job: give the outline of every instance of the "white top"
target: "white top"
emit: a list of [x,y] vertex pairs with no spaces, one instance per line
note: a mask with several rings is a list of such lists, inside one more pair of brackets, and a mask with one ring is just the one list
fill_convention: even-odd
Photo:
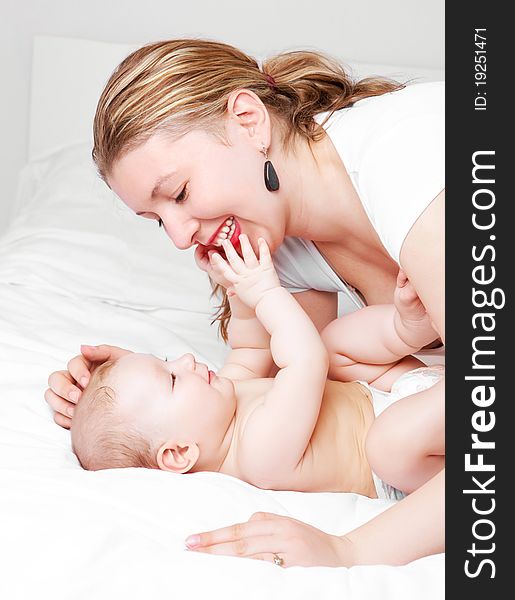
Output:
[[343,280],[331,267],[320,253],[313,242],[299,238],[291,237],[286,237],[281,245],[273,255],[274,264],[282,285],[292,293],[306,291],[311,289],[329,292],[339,292],[339,313],[345,313],[352,312],[367,305],[355,289]]
[[[444,82],[433,82],[411,85],[401,90],[362,100],[350,107],[336,112],[324,126],[343,162],[365,210],[383,245],[394,260],[399,264],[399,255],[405,237],[419,216],[444,187]],[[285,238],[284,242],[276,251],[273,258],[281,283],[293,293],[312,289],[342,293],[340,297],[345,313],[364,306],[362,298],[333,271],[311,241],[297,238]],[[316,121],[321,124],[327,112],[316,116]]]

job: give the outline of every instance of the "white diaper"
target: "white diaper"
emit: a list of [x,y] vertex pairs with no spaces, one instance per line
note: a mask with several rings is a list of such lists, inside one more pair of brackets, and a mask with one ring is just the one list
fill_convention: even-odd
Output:
[[[369,389],[371,393],[374,411],[376,418],[387,408],[398,400],[405,397],[432,387],[437,382],[444,377],[445,369],[443,365],[433,365],[415,369],[404,374],[393,384],[391,392],[385,392],[377,389],[362,381],[359,382]],[[374,482],[378,498],[387,499],[399,500],[406,496],[406,494],[379,479],[376,474],[372,472]]]

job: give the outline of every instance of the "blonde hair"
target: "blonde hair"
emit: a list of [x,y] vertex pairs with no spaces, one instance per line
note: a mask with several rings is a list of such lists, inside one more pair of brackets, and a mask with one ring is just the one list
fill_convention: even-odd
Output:
[[133,467],[158,468],[154,446],[134,427],[124,421],[117,409],[117,398],[114,390],[105,383],[116,361],[107,361],[96,369],[76,406],[71,427],[72,448],[84,469],[93,470]]
[[[315,51],[292,51],[279,54],[264,61],[262,71],[255,59],[234,47],[220,42],[198,39],[177,39],[148,44],[138,49],[122,61],[108,81],[99,100],[94,121],[94,146],[92,154],[100,175],[105,181],[117,159],[147,140],[158,131],[175,138],[195,129],[208,131],[227,144],[223,118],[226,114],[228,97],[234,90],[243,88],[253,91],[267,108],[283,148],[287,151],[298,136],[310,142],[319,141],[325,135],[323,125],[335,111],[351,106],[357,101],[401,89],[405,85],[379,76],[354,81],[335,58]],[[227,299],[224,293],[218,317],[222,337],[227,341],[227,320],[231,316]],[[313,118],[321,112],[329,112],[320,127]],[[213,293],[219,292],[219,286],[215,286]]]

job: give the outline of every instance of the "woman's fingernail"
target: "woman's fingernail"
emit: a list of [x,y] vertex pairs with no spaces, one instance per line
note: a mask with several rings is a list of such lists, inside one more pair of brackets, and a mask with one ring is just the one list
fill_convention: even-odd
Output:
[[78,401],[79,397],[79,392],[75,390],[69,393],[69,398],[71,401],[76,403]]
[[67,409],[67,413],[69,417],[73,417],[74,411],[74,407],[68,407]]
[[80,378],[80,383],[82,387],[86,387],[88,383],[89,380],[88,379],[86,376],[84,376]]
[[200,536],[198,535],[193,535],[188,537],[185,541],[186,545],[190,548],[192,548],[196,547],[200,545]]

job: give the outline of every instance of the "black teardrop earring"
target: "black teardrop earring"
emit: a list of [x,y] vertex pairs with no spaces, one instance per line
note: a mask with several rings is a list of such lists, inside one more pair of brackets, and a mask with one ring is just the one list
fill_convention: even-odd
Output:
[[280,186],[278,177],[274,167],[272,163],[268,158],[267,150],[263,144],[261,152],[265,155],[264,172],[264,177],[265,185],[268,191],[273,192],[277,191]]

